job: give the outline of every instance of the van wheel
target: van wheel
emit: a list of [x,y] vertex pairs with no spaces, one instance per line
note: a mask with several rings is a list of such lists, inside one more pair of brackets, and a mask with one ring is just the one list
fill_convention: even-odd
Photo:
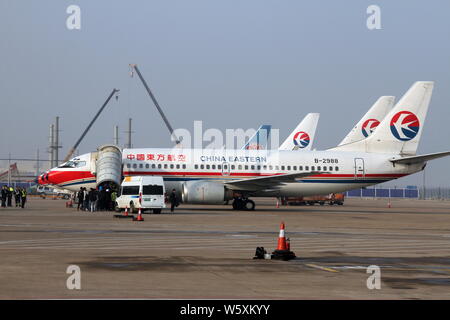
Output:
[[161,213],[161,209],[153,209],[153,213],[156,214],[160,214]]
[[131,202],[130,205],[130,213],[137,213],[137,211],[135,207],[133,202]]

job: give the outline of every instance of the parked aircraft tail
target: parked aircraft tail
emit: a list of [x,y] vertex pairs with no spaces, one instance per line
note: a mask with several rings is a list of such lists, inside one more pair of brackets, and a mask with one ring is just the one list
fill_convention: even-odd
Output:
[[339,146],[355,142],[366,138],[372,134],[392,108],[394,104],[395,98],[394,96],[381,96],[372,106],[367,112],[340,143]]
[[420,81],[413,84],[411,87],[395,106],[387,115],[371,136],[363,140],[348,144],[336,147],[330,150],[341,151],[356,151],[378,153],[385,153],[398,154],[404,156],[410,156],[416,154],[417,149],[423,129],[428,108],[430,102],[434,84],[432,81]]
[[308,113],[305,117],[297,126],[282,144],[279,148],[279,150],[300,150],[309,151],[312,147],[317,126],[320,114],[318,113]]

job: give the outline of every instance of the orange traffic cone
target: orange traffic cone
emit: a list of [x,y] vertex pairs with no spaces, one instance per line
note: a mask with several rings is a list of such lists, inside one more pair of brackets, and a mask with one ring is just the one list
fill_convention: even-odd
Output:
[[285,225],[283,221],[280,226],[280,231],[278,241],[278,245],[276,250],[287,250],[286,244],[285,231]]
[[124,214],[124,216],[128,216],[128,206],[126,206]]
[[283,260],[288,260],[293,259],[296,257],[294,252],[290,251],[290,241],[286,240],[285,233],[285,225],[283,221],[280,226],[280,230],[277,249],[273,252],[271,257],[272,259]]
[[136,221],[144,221],[143,216],[142,218],[141,208],[139,208],[138,213],[137,219],[134,220]]
[[279,198],[277,198],[276,207],[277,208],[281,207],[279,205]]
[[388,208],[391,208],[391,201],[389,198],[388,204]]

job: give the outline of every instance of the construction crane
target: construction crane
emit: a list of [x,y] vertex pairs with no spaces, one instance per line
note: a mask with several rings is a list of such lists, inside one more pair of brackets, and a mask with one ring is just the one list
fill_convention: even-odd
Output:
[[132,69],[131,77],[132,75],[133,77],[133,70],[135,70],[140,79],[149,95],[161,116],[170,133],[171,136],[177,145],[179,145],[181,141],[180,141],[174,133],[174,131],[167,118],[159,105],[159,104],[150,89],[138,68],[136,64],[129,64]]
[[98,117],[104,109],[114,95],[116,95],[116,101],[118,97],[116,94],[121,90],[114,88],[108,97],[99,110],[95,116],[84,131],[81,136],[76,142],[72,148],[69,151],[64,160],[64,162],[67,162],[72,156],[79,145]]

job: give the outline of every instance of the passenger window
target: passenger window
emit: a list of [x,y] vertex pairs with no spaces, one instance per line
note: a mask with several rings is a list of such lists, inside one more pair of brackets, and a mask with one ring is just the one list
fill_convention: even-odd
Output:
[[127,164],[127,168],[131,168],[131,164]]
[[248,165],[245,165],[245,170],[248,170]]
[[318,166],[317,169],[317,171],[321,171],[321,166]]
[[174,165],[172,164],[170,164],[170,169],[174,169]]
[[210,169],[210,165],[206,165],[206,169]]
[[214,171],[216,168],[216,167],[217,166],[213,165],[211,166]]
[[303,166],[299,166],[299,170],[302,171],[303,171]]
[[162,167],[162,165],[160,164],[158,164],[158,169],[161,169]]
[[242,170],[242,165],[238,165],[238,170]]
[[196,163],[194,166],[194,169],[198,169],[198,165]]
[[309,171],[309,166],[305,166],[305,170],[308,171]]
[[231,169],[234,170],[235,170],[235,165],[231,165]]
[[137,164],[133,164],[133,168],[137,168]]
[[164,169],[167,169],[168,167],[168,165],[166,164],[164,164]]
[[333,167],[331,165],[329,168],[329,171],[333,171]]
[[297,166],[293,166],[293,170],[296,171],[297,170]]
[[180,169],[180,165],[178,163],[176,166],[176,169]]
[[148,169],[149,168],[149,164],[147,164],[144,166]]
[[202,163],[200,166],[200,169],[204,169],[204,165]]
[[143,169],[141,168],[143,168],[143,164],[139,164],[139,168]]
[[186,164],[183,164],[182,167],[184,169],[186,169]]
[[217,167],[219,170],[223,167],[221,165],[217,165]]
[[152,167],[153,169],[157,167],[156,166],[155,164],[152,164]]
[[311,166],[311,171],[315,171],[315,166]]
[[271,165],[269,165],[269,170],[273,170],[273,166]]
[[339,167],[336,166],[335,169],[335,171],[339,171]]
[[255,170],[255,166],[253,165],[251,165],[251,170]]
[[267,170],[267,165],[264,165],[263,168],[263,170]]
[[287,170],[291,170],[291,166],[287,166]]
[[279,171],[279,166],[275,166],[275,170],[278,171]]
[[284,171],[285,170],[285,166],[281,166],[281,170]]
[[228,165],[224,164],[226,165],[223,165],[223,169],[226,170],[228,169]]
[[259,164],[257,167],[257,170],[261,170],[261,166]]

